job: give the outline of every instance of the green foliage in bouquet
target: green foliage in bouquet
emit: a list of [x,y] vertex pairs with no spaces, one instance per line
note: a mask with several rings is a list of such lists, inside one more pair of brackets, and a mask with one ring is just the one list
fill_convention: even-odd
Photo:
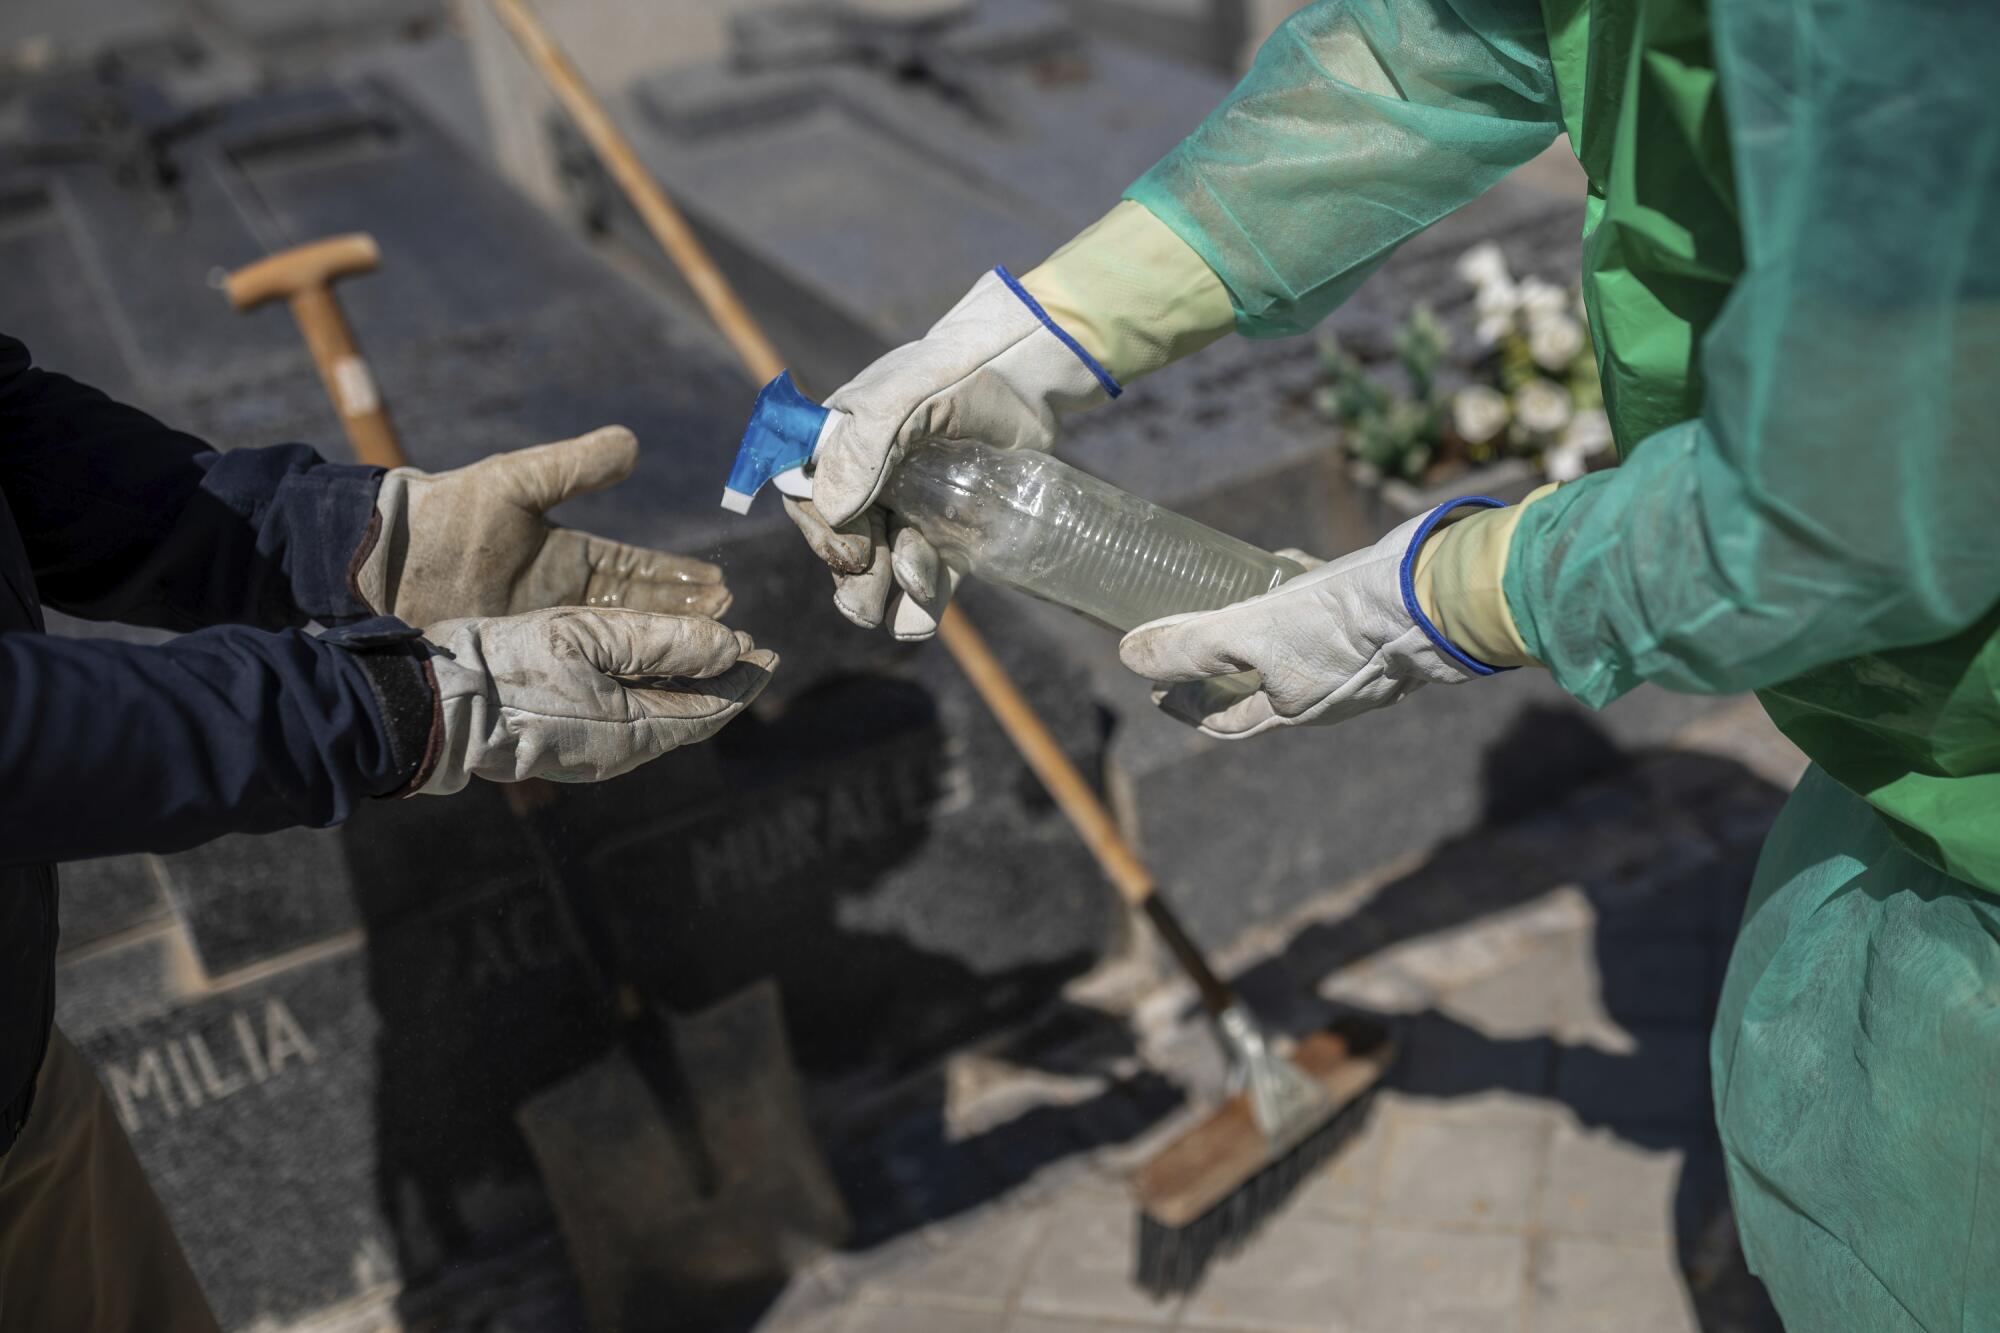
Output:
[[1354,458],[1380,474],[1417,482],[1437,456],[1450,425],[1448,405],[1438,390],[1437,375],[1450,345],[1449,333],[1427,307],[1418,306],[1394,338],[1396,359],[1409,388],[1403,393],[1391,389],[1329,336],[1321,341],[1321,361],[1325,379],[1314,400],[1321,414],[1343,426],[1345,447]]
[[1594,355],[1577,293],[1532,277],[1516,282],[1496,245],[1474,246],[1458,261],[1458,273],[1474,290],[1478,353],[1468,382],[1447,394],[1440,377],[1450,373],[1451,333],[1426,306],[1418,305],[1392,339],[1393,357],[1369,367],[1330,337],[1321,342],[1322,381],[1313,401],[1321,416],[1340,425],[1344,449],[1367,471],[1415,483],[1510,456],[1534,458],[1552,480],[1580,476],[1611,443]]

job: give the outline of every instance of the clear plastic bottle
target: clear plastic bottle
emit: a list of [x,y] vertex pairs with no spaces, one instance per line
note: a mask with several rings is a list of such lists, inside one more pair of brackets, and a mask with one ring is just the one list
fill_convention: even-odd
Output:
[[1120,632],[1166,615],[1213,609],[1257,595],[1304,571],[1301,566],[1139,498],[1038,451],[998,451],[974,444],[939,445],[915,449],[893,473],[882,496],[885,504],[920,530],[955,568],[987,581],[1001,583],[1069,608]]

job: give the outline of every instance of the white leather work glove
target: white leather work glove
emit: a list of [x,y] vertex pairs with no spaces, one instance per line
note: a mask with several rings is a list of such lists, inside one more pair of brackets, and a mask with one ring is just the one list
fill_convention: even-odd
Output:
[[756,649],[749,636],[704,618],[615,609],[555,608],[511,616],[444,621],[425,632],[440,707],[430,771],[417,786],[424,795],[456,793],[474,776],[501,783],[536,778],[562,782],[593,782],[615,777],[680,746],[707,740],[749,704],[765,686],[779,659],[767,650]]
[[[1237,740],[1279,727],[1337,722],[1398,701],[1426,683],[1460,683],[1501,669],[1468,656],[1437,630],[1413,591],[1412,571],[1419,549],[1443,523],[1497,505],[1487,499],[1458,500],[1402,524],[1376,543],[1295,577],[1266,594],[1213,611],[1167,617],[1133,629],[1120,643],[1120,659],[1133,671],[1165,686],[1153,696],[1164,711],[1214,737]],[[1248,693],[1223,679],[1248,670],[1259,674],[1262,688]]]
[[544,513],[562,502],[610,487],[630,475],[637,458],[637,439],[625,428],[611,425],[574,439],[495,455],[469,466],[433,475],[407,466],[386,473],[376,499],[380,526],[356,573],[355,586],[372,609],[420,628],[450,619],[508,615],[555,606],[621,607],[635,610],[712,617],[721,615],[731,601],[720,570],[706,562],[617,542],[551,524]]
[[849,620],[866,628],[886,624],[898,639],[922,639],[933,633],[958,577],[921,535],[875,505],[888,474],[917,442],[973,441],[995,448],[1049,449],[1056,439],[1059,412],[1087,407],[1119,394],[1119,386],[1004,269],[988,273],[923,338],[883,356],[825,400],[835,412],[815,453],[810,502],[787,498],[786,507],[813,549],[834,571],[836,605]]

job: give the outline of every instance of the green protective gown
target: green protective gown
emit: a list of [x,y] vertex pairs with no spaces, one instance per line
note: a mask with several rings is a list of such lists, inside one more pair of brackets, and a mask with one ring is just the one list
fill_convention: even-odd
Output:
[[1700,693],[1757,689],[1776,722],[1816,761],[1766,848],[1723,996],[1712,1051],[1719,1123],[1746,1253],[1797,1330],[2000,1329],[2000,437],[2000,5],[1936,0],[1324,0],[1281,28],[1232,97],[1129,192],[1198,251],[1229,287],[1242,333],[1271,337],[1311,328],[1407,237],[1471,198],[1566,130],[1590,181],[1583,282],[1622,466],[1569,485],[1525,511],[1507,563],[1506,598],[1528,647],[1577,698],[1601,706],[1643,681]]

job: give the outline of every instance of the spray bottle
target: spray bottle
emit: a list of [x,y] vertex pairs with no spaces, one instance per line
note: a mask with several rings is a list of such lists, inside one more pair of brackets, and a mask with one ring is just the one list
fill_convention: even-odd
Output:
[[[887,481],[881,501],[922,533],[957,570],[1062,605],[1121,633],[1161,616],[1213,609],[1263,593],[1304,570],[1300,566],[1113,487],[1044,453],[959,443],[929,445],[912,450]],[[765,387],[757,401],[721,503],[741,514],[765,482],[794,497],[810,497],[810,479],[804,472],[833,413],[801,395],[786,372]]]

